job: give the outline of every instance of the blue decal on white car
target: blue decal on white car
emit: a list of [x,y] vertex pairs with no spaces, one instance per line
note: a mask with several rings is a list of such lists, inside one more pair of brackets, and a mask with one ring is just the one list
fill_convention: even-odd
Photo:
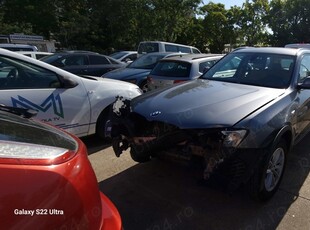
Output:
[[37,110],[42,112],[46,112],[50,107],[53,107],[54,114],[64,118],[64,112],[63,110],[61,98],[59,94],[56,95],[52,94],[46,98],[40,105],[38,105],[23,97],[19,95],[18,96],[17,95],[18,99],[11,97],[13,107],[22,107],[24,108]]

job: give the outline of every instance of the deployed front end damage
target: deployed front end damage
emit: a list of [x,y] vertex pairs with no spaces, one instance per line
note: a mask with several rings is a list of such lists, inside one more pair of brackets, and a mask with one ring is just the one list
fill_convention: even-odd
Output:
[[[113,149],[117,157],[121,155],[123,151],[130,147],[130,152],[132,159],[138,162],[145,162],[158,155],[165,155],[165,157],[170,157],[189,161],[194,157],[200,158],[204,165],[203,176],[204,179],[209,179],[213,172],[225,165],[225,162],[229,162],[229,172],[232,176],[231,181],[234,186],[241,183],[240,177],[244,174],[245,168],[244,163],[235,156],[236,148],[235,148],[246,134],[246,130],[225,130],[217,128],[201,129],[181,129],[174,125],[168,124],[164,122],[155,120],[149,121],[144,117],[137,113],[131,110],[130,101],[119,96],[113,106],[111,113]],[[160,112],[156,110],[155,114]]]

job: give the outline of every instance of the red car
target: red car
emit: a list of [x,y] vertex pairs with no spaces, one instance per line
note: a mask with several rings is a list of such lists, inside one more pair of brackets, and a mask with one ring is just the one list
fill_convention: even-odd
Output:
[[86,146],[78,138],[48,125],[29,120],[2,110],[7,110],[25,116],[29,115],[26,110],[9,108],[0,106],[0,112],[0,210],[0,221],[1,229],[91,229],[120,230],[122,227],[120,215],[115,207],[109,199],[99,191],[97,180],[88,158]]

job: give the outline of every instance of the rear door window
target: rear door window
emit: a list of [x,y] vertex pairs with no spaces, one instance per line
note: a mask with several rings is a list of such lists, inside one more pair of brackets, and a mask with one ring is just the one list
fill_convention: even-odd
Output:
[[165,45],[165,48],[166,52],[178,52],[178,47],[174,45]]
[[89,55],[90,66],[91,65],[99,65],[106,64],[110,64],[109,60],[106,57],[97,55]]
[[179,50],[177,51],[184,53],[191,53],[191,49],[187,47],[185,47],[179,46]]
[[193,53],[195,54],[199,54],[201,52],[197,49],[195,48],[192,48]]
[[65,66],[77,66],[86,65],[88,64],[87,57],[83,55],[74,55],[70,56],[65,56],[61,61],[64,65]]
[[138,48],[138,52],[139,54],[155,52],[159,52],[159,44],[157,43],[140,43],[139,47]]

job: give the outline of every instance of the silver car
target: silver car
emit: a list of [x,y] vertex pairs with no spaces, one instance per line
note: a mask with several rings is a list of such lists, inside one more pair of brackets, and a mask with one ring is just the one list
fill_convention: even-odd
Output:
[[148,77],[148,91],[149,91],[171,85],[181,82],[195,79],[200,76],[220,59],[224,56],[221,54],[192,54],[188,55],[165,58],[158,62],[156,66],[153,69]]

